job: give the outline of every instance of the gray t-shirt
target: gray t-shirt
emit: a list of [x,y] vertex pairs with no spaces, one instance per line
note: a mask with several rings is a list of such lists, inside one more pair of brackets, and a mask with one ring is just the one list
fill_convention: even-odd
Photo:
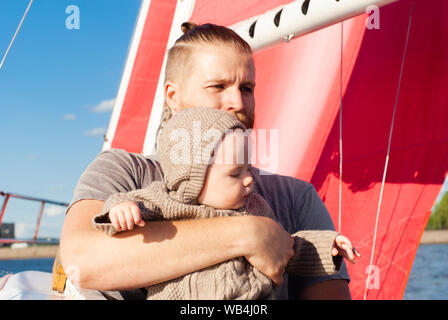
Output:
[[[163,173],[155,157],[146,157],[140,154],[131,153],[118,149],[111,149],[100,153],[97,157],[87,168],[80,178],[74,192],[74,196],[69,207],[78,201],[87,199],[106,200],[111,194],[145,188],[153,181],[162,179]],[[255,183],[254,191],[263,196],[272,208],[279,222],[287,232],[292,233],[303,230],[334,230],[334,225],[328,212],[313,186],[306,182],[295,178],[273,174],[261,174],[258,169],[252,168],[252,173]],[[294,299],[302,288],[315,283],[333,279],[350,280],[344,262],[340,272],[334,275],[317,277],[300,277],[284,275],[284,285],[274,288],[277,299]],[[144,292],[140,289],[127,292],[121,292],[124,298],[145,298]]]

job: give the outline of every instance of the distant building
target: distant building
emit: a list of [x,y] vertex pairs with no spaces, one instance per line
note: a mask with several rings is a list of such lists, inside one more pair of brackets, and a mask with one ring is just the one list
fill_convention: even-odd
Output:
[[[2,223],[0,227],[0,239],[5,239],[5,238],[9,239],[13,239],[15,238],[15,234],[14,229],[15,231],[15,227],[14,223]],[[9,246],[9,244],[2,244],[0,241],[0,246]]]

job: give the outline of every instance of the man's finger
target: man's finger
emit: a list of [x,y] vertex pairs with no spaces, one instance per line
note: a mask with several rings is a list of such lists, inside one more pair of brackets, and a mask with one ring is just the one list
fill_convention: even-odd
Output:
[[277,276],[273,278],[272,279],[272,280],[275,286],[281,286],[283,283],[283,275],[279,275],[281,276]]

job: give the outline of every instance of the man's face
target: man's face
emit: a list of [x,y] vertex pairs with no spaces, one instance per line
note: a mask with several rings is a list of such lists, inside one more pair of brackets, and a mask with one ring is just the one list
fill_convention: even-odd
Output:
[[169,104],[171,108],[175,112],[187,108],[201,106],[224,110],[234,115],[249,128],[253,128],[255,103],[254,99],[255,73],[253,60],[250,54],[240,52],[227,45],[220,45],[212,46],[198,45],[193,50],[191,57],[191,62],[187,68],[182,81],[172,87],[176,89]]

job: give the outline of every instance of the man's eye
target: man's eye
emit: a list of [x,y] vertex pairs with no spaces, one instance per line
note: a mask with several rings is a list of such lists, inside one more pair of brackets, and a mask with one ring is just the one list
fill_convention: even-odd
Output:
[[253,92],[253,88],[251,87],[245,86],[241,88],[242,91],[247,93],[251,93]]
[[212,87],[210,88],[219,89],[224,89],[224,85],[222,84],[216,84],[209,87]]

